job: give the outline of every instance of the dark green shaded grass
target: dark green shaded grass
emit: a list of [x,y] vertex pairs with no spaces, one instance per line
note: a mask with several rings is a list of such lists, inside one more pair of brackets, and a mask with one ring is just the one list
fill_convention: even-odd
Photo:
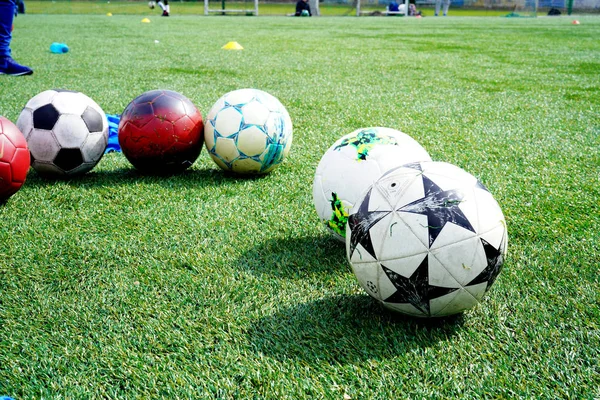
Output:
[[[140,23],[145,14],[126,16],[23,15],[15,20],[13,57],[35,68],[33,77],[0,77],[0,113],[15,122],[26,101],[46,88],[81,90],[100,104],[107,113],[120,113],[133,98],[147,90],[162,88],[182,92],[205,113],[222,94],[237,88],[256,87],[274,94],[285,104],[295,125],[294,144],[288,161],[264,178],[240,178],[221,173],[204,151],[192,169],[173,177],[143,176],[134,171],[122,154],[108,154],[87,176],[51,182],[31,171],[23,188],[0,209],[0,394],[20,398],[343,398],[345,393],[353,398],[598,398],[600,329],[598,262],[600,106],[598,73],[600,19],[587,17],[574,27],[567,18],[526,20],[478,18],[463,19],[323,18],[308,19],[174,16]],[[339,136],[366,126],[387,126],[407,132],[424,146],[435,160],[451,162],[479,177],[501,204],[509,228],[509,259],[484,303],[460,317],[429,321],[406,318],[384,310],[361,291],[345,259],[344,248],[321,227],[312,205],[311,188],[314,171],[322,154]],[[66,42],[72,50],[62,56],[47,51],[52,41]],[[240,52],[223,51],[220,47],[234,39],[246,48]]]

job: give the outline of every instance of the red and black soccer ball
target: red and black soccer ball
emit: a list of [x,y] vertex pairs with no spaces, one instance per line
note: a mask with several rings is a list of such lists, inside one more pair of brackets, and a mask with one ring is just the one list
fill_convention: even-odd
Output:
[[142,173],[153,174],[173,174],[183,171],[191,166],[199,156],[204,142],[204,125],[201,113],[189,99],[177,92],[166,90],[154,90],[143,93],[133,100],[125,109],[121,117],[118,130],[118,139],[123,153],[132,165]]
[[25,137],[23,135],[16,125],[4,117],[0,117],[0,202],[4,201],[18,191],[25,181],[30,165],[30,154]]

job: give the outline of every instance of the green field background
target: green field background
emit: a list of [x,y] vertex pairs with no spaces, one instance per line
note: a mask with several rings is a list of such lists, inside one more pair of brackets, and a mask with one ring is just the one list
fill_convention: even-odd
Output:
[[[95,100],[107,114],[119,114],[140,93],[160,88],[181,92],[204,113],[226,92],[251,86],[272,93],[286,106],[294,124],[294,142],[289,157],[276,171],[260,179],[224,175],[204,150],[193,167],[180,175],[161,177],[139,175],[120,152],[107,154],[93,171],[79,178],[49,181],[31,170],[22,189],[0,208],[0,394],[20,399],[203,399],[594,399],[600,397],[600,234],[600,18],[585,15],[576,26],[571,17],[522,19],[474,17],[420,18],[305,18],[178,15],[184,6],[173,2],[173,17],[163,18],[146,8],[127,16],[120,4],[85,14],[38,15],[31,1],[32,12],[16,17],[12,44],[13,58],[35,69],[31,77],[0,76],[0,114],[15,122],[28,99],[50,88],[78,90]],[[434,160],[454,163],[479,178],[497,199],[506,217],[510,241],[505,267],[482,304],[460,316],[428,321],[389,313],[362,291],[350,269],[343,246],[321,224],[312,205],[312,181],[321,156],[336,139],[356,129],[381,125],[404,131],[422,144]],[[66,55],[49,53],[51,42],[65,42],[71,49]],[[244,51],[221,50],[228,41],[239,41]]]

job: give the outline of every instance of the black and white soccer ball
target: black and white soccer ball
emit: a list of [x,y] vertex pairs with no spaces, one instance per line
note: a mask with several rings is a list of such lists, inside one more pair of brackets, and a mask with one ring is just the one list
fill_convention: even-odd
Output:
[[72,91],[54,89],[45,91],[40,93],[29,100],[22,111],[17,121],[17,125],[26,138],[31,156],[31,165],[40,174],[46,176],[70,176],[83,174],[94,168],[100,160],[104,153],[108,142],[109,133],[107,117],[99,105],[83,93]]
[[507,249],[507,229],[502,210],[490,192],[475,177],[458,167],[448,163],[428,161],[404,165],[388,171],[367,190],[351,211],[347,224],[346,241],[347,258],[357,279],[366,292],[389,309],[419,317],[445,316],[462,312],[473,307],[481,301],[494,282],[502,268]]

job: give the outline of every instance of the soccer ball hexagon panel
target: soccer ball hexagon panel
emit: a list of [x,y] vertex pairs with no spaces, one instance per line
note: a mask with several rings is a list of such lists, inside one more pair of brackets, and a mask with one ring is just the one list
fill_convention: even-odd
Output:
[[22,186],[25,181],[30,165],[30,155],[25,138],[18,128],[10,121],[4,117],[0,117],[0,201],[4,201],[17,192]]
[[122,152],[135,168],[145,173],[160,174],[168,174],[180,172],[190,167],[197,159],[201,151],[204,141],[203,133],[204,125],[201,113],[189,99],[180,93],[168,90],[153,90],[144,93],[134,99],[125,109],[121,117],[118,129],[118,137]]
[[422,317],[444,316],[463,312],[478,304],[492,285],[501,270],[507,250],[507,232],[505,220],[499,205],[487,189],[472,175],[451,164],[439,162],[419,162],[398,167],[389,171],[374,183],[352,209],[347,225],[346,244],[347,257],[357,279],[366,292],[388,308],[407,314]]
[[380,127],[370,127],[356,130],[340,138],[324,153],[316,169],[313,184],[313,202],[319,217],[328,229],[340,240],[344,240],[348,215],[349,211],[364,191],[384,173],[391,168],[412,162],[431,160],[429,154],[418,142],[408,135],[395,129]]
[[83,93],[57,89],[42,92],[30,99],[22,111],[17,121],[18,128],[23,132],[31,154],[31,165],[39,174],[47,176],[69,176],[83,174],[94,168],[103,156],[108,142],[108,123],[105,113],[97,103]]
[[292,143],[293,131],[291,119],[287,111],[278,99],[266,92],[255,89],[240,89],[228,93],[221,97],[213,106],[207,116],[207,121],[205,129],[205,140],[207,149],[214,162],[224,170],[244,174],[266,174],[280,165],[288,154]]

